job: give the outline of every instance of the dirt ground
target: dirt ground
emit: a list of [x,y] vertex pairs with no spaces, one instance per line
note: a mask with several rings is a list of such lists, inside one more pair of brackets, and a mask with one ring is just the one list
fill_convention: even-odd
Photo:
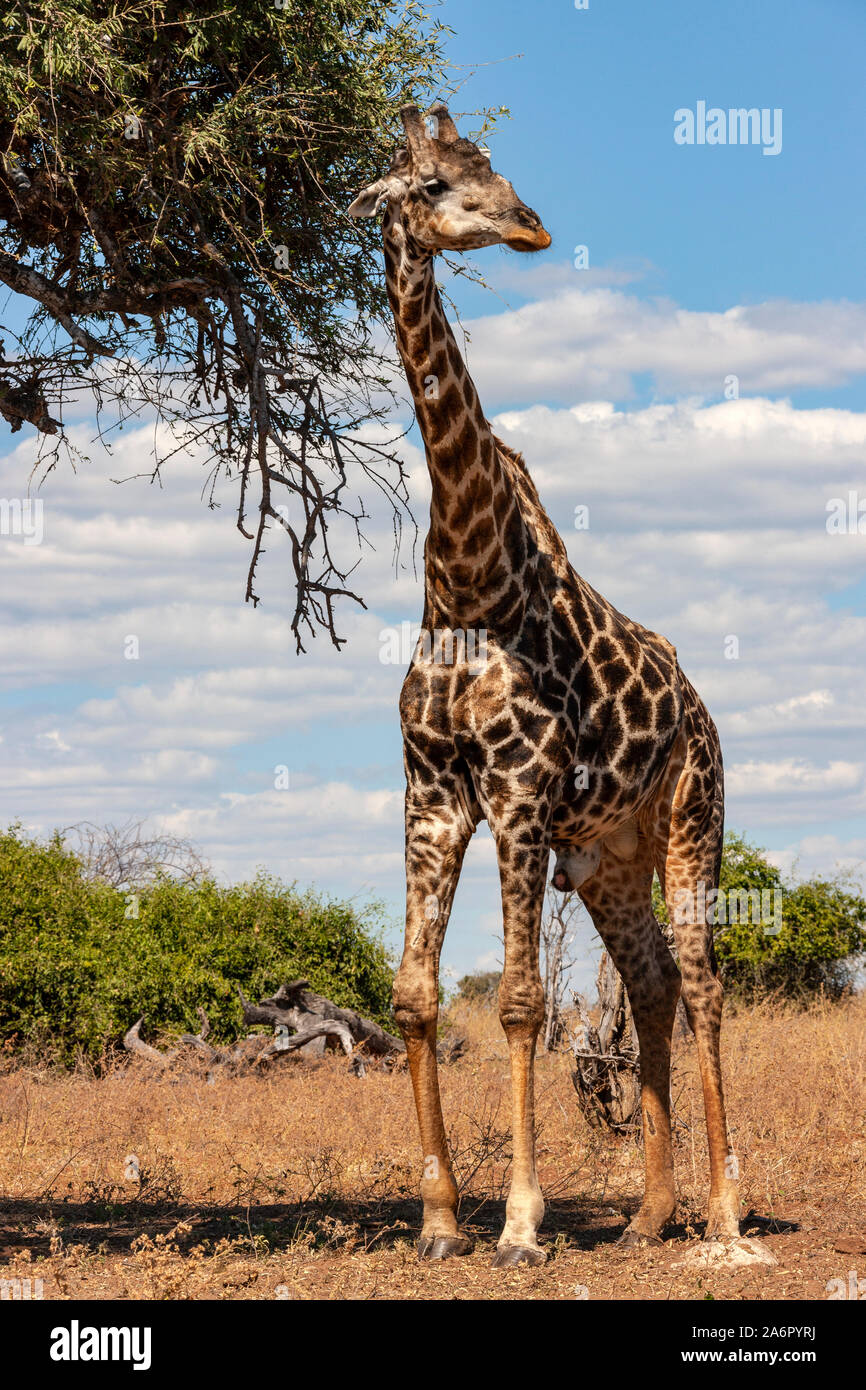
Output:
[[635,1139],[612,1139],[589,1127],[577,1107],[567,1055],[542,1056],[538,1074],[539,1170],[548,1206],[540,1237],[549,1259],[541,1268],[494,1271],[490,1262],[503,1218],[510,1164],[508,1068],[495,1013],[465,1009],[451,1021],[471,1040],[465,1059],[441,1069],[443,1101],[461,1193],[461,1224],[476,1238],[473,1254],[441,1264],[419,1263],[413,1247],[421,1216],[416,1196],[420,1159],[408,1076],[370,1069],[362,1080],[348,1072],[344,1058],[310,1063],[286,1058],[260,1077],[208,1079],[198,1070],[161,1074],[137,1060],[98,1078],[9,1061],[0,1079],[0,1280],[26,1280],[46,1299],[827,1299],[834,1290],[866,1288],[866,997],[845,1003],[798,1013],[777,1008],[741,1012],[727,1021],[723,1046],[732,1135],[741,1166],[743,1211],[779,1223],[743,1226],[761,1237],[779,1264],[725,1272],[682,1263],[697,1246],[705,1217],[707,1166],[702,1101],[691,1036],[676,1039],[673,1082],[679,1216],[662,1247],[620,1250],[616,1240],[640,1199],[643,1155]]

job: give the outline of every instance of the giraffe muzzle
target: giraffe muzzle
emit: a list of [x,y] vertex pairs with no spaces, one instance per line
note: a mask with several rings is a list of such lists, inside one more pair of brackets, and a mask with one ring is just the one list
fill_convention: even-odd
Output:
[[552,239],[543,227],[533,234],[528,234],[524,232],[506,239],[506,244],[510,249],[522,252],[533,252],[547,249],[551,244]]
[[505,244],[511,249],[523,252],[531,252],[543,250],[549,247],[552,239],[542,224],[538,215],[528,208],[519,207],[509,211],[506,215],[509,221],[515,224],[513,230],[505,239]]

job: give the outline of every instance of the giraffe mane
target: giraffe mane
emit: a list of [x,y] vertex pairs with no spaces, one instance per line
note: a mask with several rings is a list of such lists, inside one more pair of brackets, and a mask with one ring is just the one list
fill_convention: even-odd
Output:
[[566,548],[557,530],[542,504],[536,487],[522,454],[508,445],[497,436],[492,434],[493,441],[498,451],[516,471],[515,481],[522,504],[521,510],[532,522],[548,553],[568,559]]

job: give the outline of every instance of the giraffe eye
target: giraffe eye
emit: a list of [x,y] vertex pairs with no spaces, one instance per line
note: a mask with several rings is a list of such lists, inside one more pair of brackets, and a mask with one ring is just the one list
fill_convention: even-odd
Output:
[[448,190],[449,186],[446,182],[440,179],[435,179],[424,183],[425,191],[431,196],[436,197]]

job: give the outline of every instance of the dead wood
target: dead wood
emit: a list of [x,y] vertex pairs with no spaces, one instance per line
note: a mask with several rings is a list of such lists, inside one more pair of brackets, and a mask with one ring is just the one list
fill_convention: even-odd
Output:
[[314,1018],[336,1022],[347,1028],[355,1044],[362,1045],[366,1056],[384,1056],[405,1051],[402,1040],[389,1034],[373,1021],[363,1017],[353,1010],[337,1006],[325,997],[310,991],[307,980],[297,980],[279,987],[274,996],[255,1005],[246,1000],[242,992],[238,990],[243,1010],[244,1022],[248,1024],[270,1024],[291,1029],[299,1029],[309,1026]]
[[581,1026],[571,1043],[575,1064],[572,1079],[582,1112],[592,1125],[620,1133],[631,1132],[639,1122],[640,1110],[639,1053],[635,1029],[623,981],[606,951],[602,953],[598,975],[600,1019],[597,1027],[592,1024],[583,1001],[575,996]]
[[[125,1049],[163,1068],[190,1056],[190,1049],[204,1060],[211,1076],[220,1068],[225,1074],[270,1064],[282,1057],[297,1053],[308,1059],[322,1056],[326,1049],[340,1050],[351,1059],[350,1069],[360,1077],[365,1075],[367,1062],[374,1060],[388,1069],[406,1052],[403,1041],[353,1010],[340,1007],[309,989],[307,980],[297,980],[281,986],[273,996],[254,1005],[238,990],[246,1025],[270,1025],[274,1030],[272,1037],[257,1032],[226,1046],[214,1046],[207,1041],[211,1026],[203,1008],[197,1010],[203,1026],[198,1034],[182,1034],[176,1046],[163,1052],[141,1039],[142,1016],[130,1027],[123,1039]],[[465,1039],[456,1035],[447,1036],[437,1049],[440,1062],[455,1062],[465,1052]]]

